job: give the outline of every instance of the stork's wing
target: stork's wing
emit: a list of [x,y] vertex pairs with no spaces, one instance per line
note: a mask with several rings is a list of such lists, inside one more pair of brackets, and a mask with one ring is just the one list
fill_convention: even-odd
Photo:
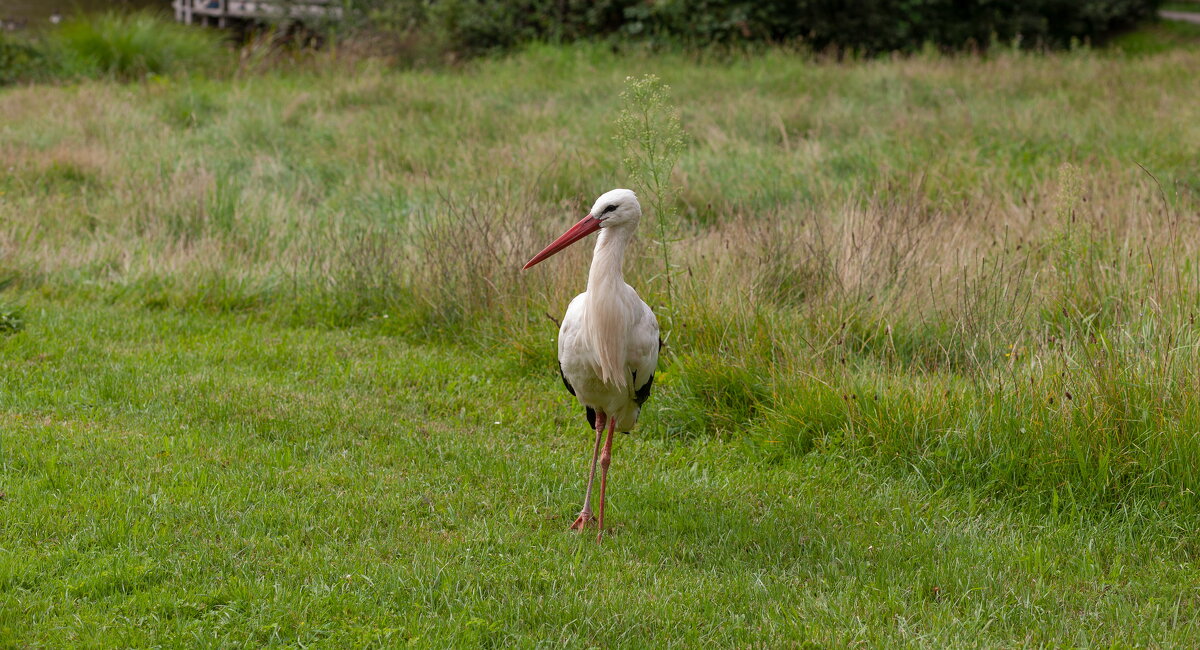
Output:
[[[637,386],[637,378],[636,371],[634,375],[635,393],[635,402],[640,408],[647,401],[650,395],[654,379],[653,371],[643,385]],[[661,349],[663,344],[661,337],[658,338],[658,353],[661,353]]]
[[[577,338],[579,334],[579,324],[581,319],[583,299],[584,294],[580,294],[571,302],[560,326],[558,353],[560,375],[564,385],[573,397],[578,393],[566,375],[563,366],[565,356],[575,347]],[[590,430],[595,430],[596,416],[593,408],[585,406],[585,415]]]
[[[560,374],[564,385],[568,391],[572,396],[576,396],[576,391],[567,378],[563,370],[561,361],[559,364]],[[595,429],[595,411],[590,407],[585,407],[585,416],[589,425],[589,429]],[[646,394],[648,397],[649,391],[649,384],[646,385]],[[638,402],[640,407],[641,401]]]
[[640,406],[647,400],[650,394],[662,342],[659,336],[659,327],[655,316],[649,306],[641,302],[641,311],[632,328],[627,362],[631,368],[635,402]]
[[560,360],[559,364],[560,374],[562,381],[564,385],[568,391],[572,396],[576,396],[576,392],[574,388],[570,383],[565,374],[562,367],[562,363]]

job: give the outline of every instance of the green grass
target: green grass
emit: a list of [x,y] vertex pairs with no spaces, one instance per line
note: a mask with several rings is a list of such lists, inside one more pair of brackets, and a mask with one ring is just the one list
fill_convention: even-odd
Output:
[[0,509],[0,641],[16,645],[364,644],[585,645],[869,645],[1186,645],[1198,632],[1195,534],[1175,512],[1140,502],[1108,515],[1084,511],[1031,512],[971,490],[947,490],[918,475],[834,451],[780,459],[713,438],[682,441],[650,432],[621,438],[615,447],[609,537],[603,546],[564,531],[578,505],[590,437],[548,368],[529,379],[512,373],[508,358],[455,347],[409,345],[365,327],[342,331],[287,327],[227,316],[158,312],[31,298],[28,329],[4,340],[0,360],[0,410],[6,413]]
[[[547,47],[443,69],[403,71],[330,53],[224,79],[158,75],[131,85],[104,81],[0,90],[0,323],[0,416],[0,586],[0,645],[292,644],[697,645],[1187,645],[1197,632],[1196,528],[1200,521],[1198,269],[1200,192],[1198,49],[1178,43],[1159,49],[941,56],[835,62],[779,50],[720,56]],[[555,373],[552,317],[584,286],[586,250],[565,254],[527,274],[518,267],[606,189],[631,184],[612,138],[626,77],[651,72],[670,84],[688,142],[672,181],[680,186],[673,303],[666,305],[660,250],[644,235],[628,264],[629,279],[656,308],[670,338],[644,422],[615,451],[610,536],[602,547],[563,531],[579,505],[590,437]]]

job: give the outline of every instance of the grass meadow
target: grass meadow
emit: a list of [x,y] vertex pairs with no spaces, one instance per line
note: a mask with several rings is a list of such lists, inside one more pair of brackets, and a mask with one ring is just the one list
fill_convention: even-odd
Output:
[[[514,55],[430,69],[400,69],[333,53],[269,61],[250,50],[221,74],[9,86],[0,96],[0,645],[633,646],[1189,646],[1200,633],[1200,324],[1200,53],[1194,33],[1174,26],[1169,48],[1141,33],[1110,49],[834,60],[777,49],[735,54],[619,53],[598,45],[534,46]],[[649,212],[626,275],[659,314],[668,343],[642,424],[615,444],[607,539],[565,533],[580,504],[592,437],[556,374],[553,321],[585,283],[589,250],[574,250],[523,274],[519,266],[611,187],[634,188],[613,138],[627,77],[650,73],[667,83],[687,138],[672,179],[671,266],[664,269]]]

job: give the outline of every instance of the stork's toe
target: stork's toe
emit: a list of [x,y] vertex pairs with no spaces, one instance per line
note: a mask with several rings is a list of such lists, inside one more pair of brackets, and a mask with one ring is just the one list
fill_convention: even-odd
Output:
[[595,519],[590,511],[582,511],[578,516],[574,523],[571,525],[570,530],[584,530],[587,526],[589,522],[595,521]]

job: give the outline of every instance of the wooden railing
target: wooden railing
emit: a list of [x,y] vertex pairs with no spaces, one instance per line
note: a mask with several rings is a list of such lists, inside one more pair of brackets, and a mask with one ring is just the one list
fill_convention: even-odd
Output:
[[284,0],[268,1],[246,0],[174,0],[173,5],[177,21],[187,24],[202,24],[226,27],[233,21],[270,21],[284,19],[341,19],[343,11],[337,0]]

